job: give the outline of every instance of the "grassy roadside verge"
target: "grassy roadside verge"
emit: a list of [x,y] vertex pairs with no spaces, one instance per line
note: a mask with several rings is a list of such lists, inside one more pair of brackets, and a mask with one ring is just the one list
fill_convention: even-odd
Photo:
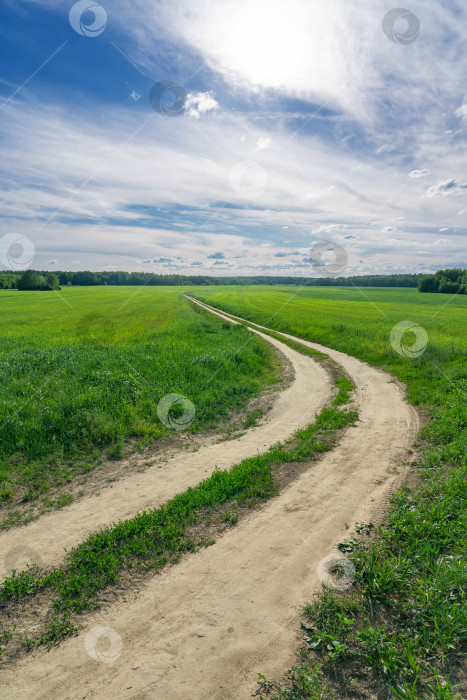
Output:
[[[23,650],[30,650],[41,645],[53,646],[78,631],[80,615],[99,606],[103,596],[108,594],[135,573],[156,572],[179,561],[182,556],[214,543],[211,524],[214,518],[232,527],[247,509],[266,501],[278,492],[278,484],[274,477],[275,469],[284,463],[297,464],[317,459],[321,453],[333,449],[342,430],[357,420],[357,413],[345,405],[350,399],[353,386],[348,378],[340,376],[335,379],[338,390],[330,405],[320,412],[314,423],[299,431],[286,441],[273,446],[265,453],[244,460],[229,470],[216,470],[208,479],[176,496],[164,505],[108,527],[90,536],[80,545],[67,554],[63,565],[55,569],[30,568],[26,571],[13,573],[4,583],[0,591],[0,600],[3,605],[3,616],[9,628],[0,632],[0,652],[7,658],[12,658]],[[35,606],[34,625],[30,621],[31,605]],[[40,618],[40,631],[32,635],[32,631]]]
[[[417,487],[404,489],[395,496],[386,522],[372,542],[360,542],[350,556],[356,568],[355,584],[347,594],[327,589],[304,608],[305,646],[302,652],[302,664],[292,669],[281,689],[262,680],[262,695],[283,700],[312,700],[316,698],[408,698],[415,700],[426,698],[445,700],[461,697],[460,690],[467,690],[458,667],[467,647],[467,537],[467,371],[464,354],[454,346],[442,345],[436,336],[424,355],[412,360],[395,355],[388,342],[392,319],[386,325],[377,318],[374,331],[360,322],[358,306],[349,322],[340,316],[340,305],[326,304],[326,317],[306,326],[305,301],[295,300],[294,313],[284,310],[273,321],[282,331],[339,349],[392,372],[406,383],[410,400],[431,413],[432,419],[422,432],[422,455],[417,464],[419,483]],[[228,313],[243,314],[243,309],[207,297],[206,302]],[[250,310],[244,315],[266,324],[265,312]],[[303,302],[302,317],[297,313]],[[462,683],[456,690],[455,681]]]

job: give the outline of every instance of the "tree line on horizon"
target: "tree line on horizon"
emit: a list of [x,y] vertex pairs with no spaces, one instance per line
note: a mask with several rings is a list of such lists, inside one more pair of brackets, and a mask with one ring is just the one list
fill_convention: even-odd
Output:
[[27,270],[23,272],[14,272],[10,271],[0,272],[0,289],[37,290],[45,290],[56,289],[63,286],[98,286],[102,285],[117,286],[136,285],[159,286],[199,286],[222,285],[267,285],[344,286],[418,287],[422,275],[408,273],[404,274],[364,275],[352,277],[322,278],[306,278],[286,276],[252,276],[213,277],[206,275],[191,276],[172,274],[155,274],[147,272],[105,271],[98,272],[84,271],[45,271]]
[[467,294],[467,269],[456,268],[441,270],[431,275],[425,275],[421,277],[418,283],[419,291],[423,293],[429,292],[434,293]]

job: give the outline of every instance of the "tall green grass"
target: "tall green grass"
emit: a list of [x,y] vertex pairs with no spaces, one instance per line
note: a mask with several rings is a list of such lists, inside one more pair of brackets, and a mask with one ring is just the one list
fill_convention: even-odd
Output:
[[29,500],[85,470],[103,453],[122,457],[125,444],[131,440],[140,445],[147,445],[170,433],[157,416],[157,404],[167,393],[179,393],[194,403],[196,413],[189,431],[194,432],[214,426],[228,417],[230,411],[244,407],[248,399],[276,377],[277,363],[269,346],[244,329],[201,316],[193,311],[176,288],[145,288],[135,295],[134,288],[97,288],[65,289],[60,293],[0,291],[0,386],[0,494],[4,500],[20,495]]

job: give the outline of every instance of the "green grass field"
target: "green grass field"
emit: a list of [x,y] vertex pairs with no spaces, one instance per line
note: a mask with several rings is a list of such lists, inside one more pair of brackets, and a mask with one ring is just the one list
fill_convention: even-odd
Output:
[[[302,664],[291,670],[289,681],[282,689],[262,679],[262,695],[289,700],[313,700],[337,697],[370,697],[451,700],[462,697],[449,680],[467,647],[467,508],[467,332],[467,298],[423,294],[411,289],[254,287],[190,289],[191,295],[257,323],[341,350],[394,374],[406,384],[409,398],[430,420],[421,433],[420,454],[412,465],[418,473],[418,484],[395,495],[388,517],[370,545],[364,536],[349,555],[356,568],[355,584],[349,592],[326,591],[304,606],[305,645]],[[2,293],[2,370],[4,423],[16,416],[16,442],[2,441],[3,479],[14,488],[47,488],[51,479],[71,478],[76,460],[122,444],[131,438],[154,441],[168,430],[157,421],[156,404],[164,393],[177,392],[191,399],[197,408],[193,431],[215,424],[217,416],[241,405],[276,373],[270,352],[245,330],[195,312],[180,296],[182,289],[145,289],[132,300],[129,288],[95,289],[66,289],[62,297],[46,293]],[[292,447],[279,445],[224,472],[218,472],[157,510],[137,516],[94,535],[70,553],[64,565],[53,571],[37,570],[16,574],[6,581],[0,595],[13,609],[31,596],[54,589],[54,616],[40,639],[26,640],[29,645],[57,643],[74,631],[71,615],[98,604],[100,591],[118,581],[121,573],[135,565],[156,569],[210,542],[194,541],[189,537],[189,525],[210,517],[211,509],[223,506],[234,510],[245,499],[254,503],[274,495],[273,466],[291,459],[310,459],[322,449],[331,449],[334,431],[355,419],[350,410],[342,415],[336,405],[293,438]],[[409,352],[416,335],[410,330],[391,344],[391,329],[405,320],[419,325],[426,331],[426,342],[414,358]],[[75,429],[83,412],[93,420],[84,423],[77,439]],[[77,419],[69,422],[64,407],[76,412]],[[3,631],[5,645],[14,632]]]
[[[351,556],[356,567],[357,587],[349,595],[325,592],[304,609],[309,648],[303,651],[304,664],[292,670],[286,688],[274,688],[264,680],[263,691],[281,700],[310,700],[336,697],[361,697],[359,685],[367,667],[375,674],[369,686],[386,698],[461,698],[450,682],[449,671],[464,656],[467,645],[467,341],[467,300],[466,296],[444,297],[434,294],[420,294],[414,289],[270,288],[245,287],[221,288],[207,287],[196,291],[195,296],[220,308],[266,326],[333,347],[389,371],[406,383],[408,398],[432,419],[422,431],[421,458],[416,464],[421,482],[415,489],[406,488],[396,495],[385,526],[381,528],[375,543],[368,548],[358,546]],[[391,328],[405,320],[422,326],[427,334],[426,348],[414,358],[397,352],[390,341]],[[416,337],[407,331],[402,342],[409,350]]]
[[[194,404],[195,416],[189,430],[195,432],[214,426],[228,417],[230,411],[240,409],[263,385],[274,380],[277,373],[277,362],[268,344],[245,330],[196,313],[182,297],[178,288],[144,288],[137,292],[129,287],[64,288],[60,293],[3,291],[0,296],[0,381],[2,388],[0,403],[0,495],[4,503],[20,496],[28,501],[90,469],[102,455],[117,458],[123,456],[125,444],[132,440],[139,446],[149,445],[171,431],[158,419],[157,408],[160,399],[171,392],[182,395]],[[175,419],[184,410],[175,405],[171,410]]]

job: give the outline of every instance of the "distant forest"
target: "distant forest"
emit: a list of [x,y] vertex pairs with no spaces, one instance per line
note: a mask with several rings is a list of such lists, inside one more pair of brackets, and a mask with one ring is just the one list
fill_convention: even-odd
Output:
[[0,272],[0,289],[50,290],[62,286],[131,285],[165,286],[252,285],[293,285],[316,286],[351,286],[404,287],[417,287],[421,274],[367,275],[352,277],[324,278],[305,278],[278,276],[228,277],[189,276],[170,274],[166,275],[143,272],[105,271],[101,272],[79,271],[75,272],[61,271],[40,271],[28,270],[24,272]]
[[422,276],[419,281],[418,286],[420,292],[445,293],[453,294],[457,293],[462,294],[467,294],[467,269],[446,269],[436,272],[435,274]]

